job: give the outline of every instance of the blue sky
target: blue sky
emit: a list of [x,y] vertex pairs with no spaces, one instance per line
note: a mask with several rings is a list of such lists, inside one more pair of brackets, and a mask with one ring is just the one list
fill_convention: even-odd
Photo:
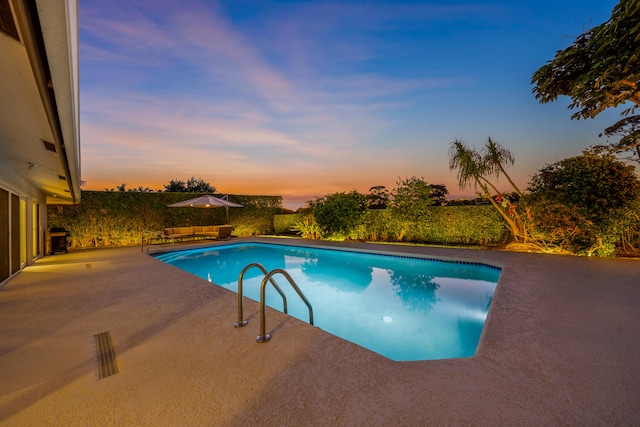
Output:
[[543,106],[533,98],[530,75],[587,29],[607,20],[617,1],[601,0],[525,1],[391,1],[109,0],[79,0],[82,177],[85,189],[101,190],[118,186],[160,188],[172,179],[203,178],[223,193],[283,195],[286,206],[294,208],[315,197],[354,189],[364,193],[377,184],[393,190],[398,180],[417,175],[434,184],[445,184],[453,197],[474,197],[473,190],[458,190],[455,173],[448,170],[448,145],[455,137],[480,148],[489,136],[505,145],[514,155],[517,163],[508,171],[523,188],[533,174],[546,164],[578,154],[585,148],[605,142],[597,135],[619,117],[610,110],[591,120],[571,120],[568,97]]

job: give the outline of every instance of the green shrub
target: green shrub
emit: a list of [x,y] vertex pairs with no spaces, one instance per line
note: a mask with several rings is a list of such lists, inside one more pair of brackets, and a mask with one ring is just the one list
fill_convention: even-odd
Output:
[[624,256],[640,256],[640,198],[637,198],[634,202],[625,207],[621,212],[621,219],[618,224],[619,238],[616,247],[616,254]]
[[305,215],[299,217],[292,227],[293,231],[301,235],[302,238],[309,239],[320,239],[324,236],[321,227],[317,223],[315,219],[312,215]]
[[633,166],[628,165],[609,154],[601,154],[597,152],[584,151],[581,156],[568,158],[546,166],[533,176],[528,189],[532,192],[526,196],[533,210],[538,241],[543,242],[553,251],[563,251],[580,255],[597,256],[613,256],[618,246],[633,247],[625,244],[623,237],[630,232],[637,223],[634,219],[634,211],[640,197],[640,181],[634,172]]
[[274,234],[279,235],[283,235],[295,233],[292,229],[298,221],[302,218],[302,214],[282,214],[278,215],[275,215],[273,219],[273,224]]
[[[502,219],[492,206],[488,205],[480,206],[429,206],[422,214],[423,221],[409,221],[405,218],[394,214],[392,209],[382,209],[368,210],[363,217],[361,222],[346,232],[337,232],[325,234],[324,238],[331,240],[344,240],[348,238],[352,240],[375,241],[399,241],[421,243],[446,244],[499,245],[504,242],[508,232]],[[296,228],[303,237],[310,238],[320,238],[321,232],[316,223],[307,219],[298,221]]]
[[336,233],[347,234],[358,225],[361,223],[363,215],[368,211],[368,201],[366,196],[355,191],[348,193],[335,193],[319,199],[315,203],[313,214],[317,223],[325,234],[330,235]]
[[502,243],[506,236],[507,230],[500,216],[492,206],[483,205],[481,206],[433,206],[425,208],[421,216],[421,221],[408,221],[404,218],[388,213],[373,215],[367,224],[373,228],[369,230],[369,235],[376,235],[388,240],[442,244],[476,244],[485,245]]
[[390,219],[390,211],[386,209],[370,209],[365,217],[363,222],[364,230],[358,238],[362,240],[379,241],[388,241],[395,240],[395,236]]

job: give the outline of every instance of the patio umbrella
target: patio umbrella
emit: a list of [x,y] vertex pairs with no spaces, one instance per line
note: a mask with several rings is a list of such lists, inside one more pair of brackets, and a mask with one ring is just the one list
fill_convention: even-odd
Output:
[[229,218],[228,207],[243,207],[242,205],[235,203],[225,199],[216,197],[211,195],[205,195],[199,197],[186,200],[168,205],[168,207],[184,207],[207,208],[213,208],[224,207],[226,212],[226,223],[229,224]]

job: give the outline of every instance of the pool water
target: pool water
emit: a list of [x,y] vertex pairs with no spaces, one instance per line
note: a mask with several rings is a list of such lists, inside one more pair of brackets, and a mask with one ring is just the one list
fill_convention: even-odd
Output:
[[[338,250],[256,243],[243,243],[167,253],[155,256],[159,259],[237,293],[238,277],[244,267],[257,261],[269,271],[278,268],[284,269],[290,274],[312,305],[315,326],[396,361],[424,360],[469,357],[475,353],[500,273],[499,268],[482,264],[432,260],[392,254],[386,255]],[[305,321],[309,321],[309,310],[282,275],[274,275],[274,279],[287,296],[288,314]],[[243,295],[259,302],[259,290],[264,274],[257,268],[250,268],[244,276]],[[266,294],[267,306],[283,311],[282,297],[268,284]],[[258,331],[259,323],[257,316],[253,326]],[[270,325],[267,315],[267,333]],[[230,325],[237,319],[229,319]]]

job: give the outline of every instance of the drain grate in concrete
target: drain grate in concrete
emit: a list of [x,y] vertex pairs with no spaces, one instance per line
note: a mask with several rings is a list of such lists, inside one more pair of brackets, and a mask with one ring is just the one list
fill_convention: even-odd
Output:
[[94,335],[95,338],[98,361],[99,379],[101,379],[115,374],[119,372],[115,348],[109,331]]

